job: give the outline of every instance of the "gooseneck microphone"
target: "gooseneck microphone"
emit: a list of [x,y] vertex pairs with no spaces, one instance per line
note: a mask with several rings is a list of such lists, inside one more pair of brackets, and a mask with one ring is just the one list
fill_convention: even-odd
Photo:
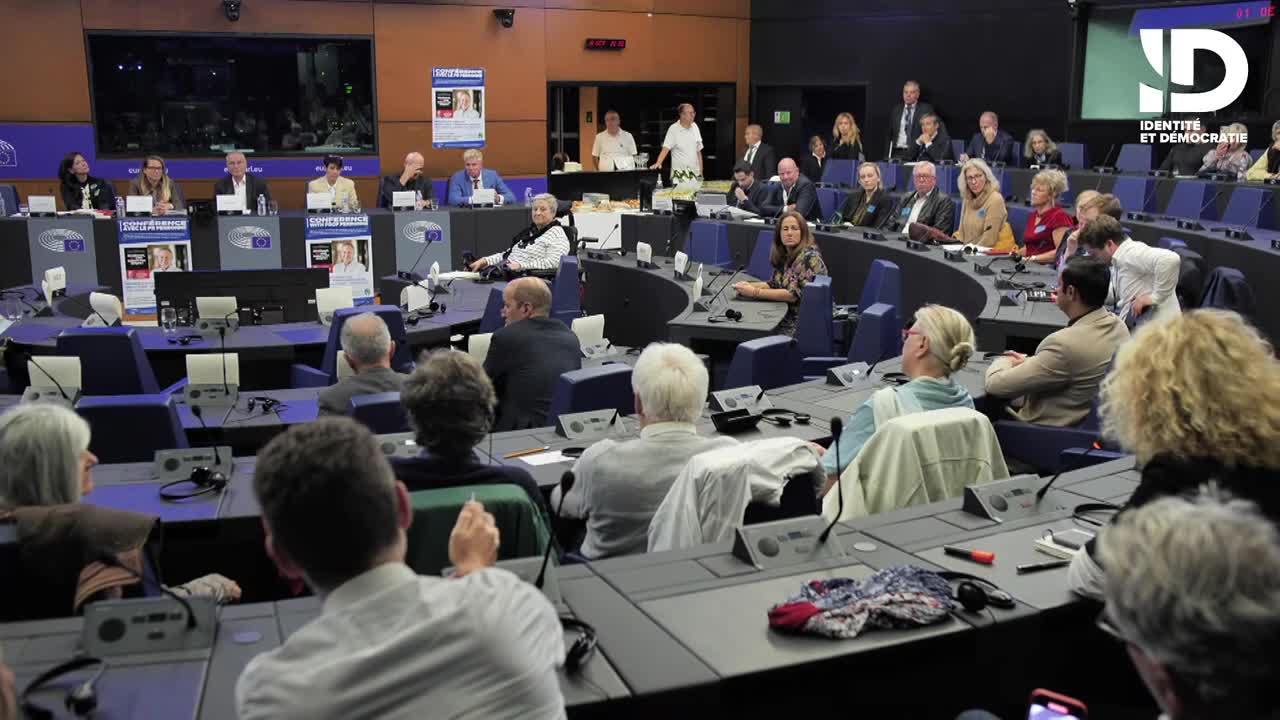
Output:
[[714,303],[727,287],[731,285],[734,278],[739,274],[745,270],[745,265],[741,265],[730,275],[728,280],[722,286],[712,297],[710,301],[705,305],[709,308],[714,307]]
[[194,611],[188,600],[178,595],[161,583],[135,571],[122,563],[114,556],[108,553],[102,553],[96,559],[101,563],[121,569],[138,579],[144,585],[149,584],[157,588],[165,595],[179,603],[187,613],[187,629],[194,630],[198,625]]
[[[203,410],[201,406],[197,404],[189,406],[190,411],[196,418],[205,432],[209,434],[209,429],[203,418]],[[221,467],[221,463],[216,441],[212,446],[215,463],[215,467]]]
[[839,443],[843,428],[843,423],[840,417],[831,417],[830,424],[836,456],[836,482],[834,487],[838,495],[838,510],[836,515],[824,530],[819,537],[819,542],[825,543],[834,527],[839,521],[843,513],[842,469],[840,461]]
[[545,551],[540,570],[534,584],[538,589],[542,589],[545,581],[545,576],[552,550],[558,545],[558,538],[554,530],[555,522],[560,516],[567,495],[575,483],[575,477],[572,470],[566,470],[562,475],[560,482],[561,496],[555,514],[550,523],[551,539]]
[[[1055,475],[1036,492],[1036,502],[1039,503],[1045,497],[1052,486],[1063,473],[1063,470],[1059,470]],[[1082,454],[1081,458],[1086,457],[1095,450],[1101,450],[1097,440]]]
[[[49,372],[38,364],[30,353],[24,353],[28,362],[39,370],[54,384],[63,399],[70,403],[72,400],[58,381],[53,374]],[[8,339],[6,337],[6,345]]]

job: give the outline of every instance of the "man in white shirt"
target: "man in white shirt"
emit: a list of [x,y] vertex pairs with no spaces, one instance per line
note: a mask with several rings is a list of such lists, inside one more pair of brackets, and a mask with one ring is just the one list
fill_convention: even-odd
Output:
[[540,591],[508,572],[493,567],[500,539],[492,516],[473,500],[464,506],[449,539],[449,557],[457,571],[451,579],[420,576],[404,564],[412,508],[405,486],[396,480],[375,438],[366,428],[347,418],[323,418],[278,435],[258,455],[253,488],[261,507],[267,552],[285,577],[304,580],[322,599],[321,613],[275,648],[250,660],[236,686],[236,705],[239,719],[314,720],[357,718],[564,718],[565,710],[556,672],[565,657],[563,634],[555,609]]
[[[586,519],[587,531],[580,553],[592,559],[646,552],[650,521],[685,464],[694,455],[736,444],[732,437],[706,438],[697,435],[695,423],[700,416],[708,385],[708,370],[692,351],[678,344],[652,343],[639,355],[632,377],[636,411],[640,418],[640,438],[620,443],[606,438],[589,447],[573,466],[576,482],[565,498],[564,515]],[[552,507],[559,505],[558,487],[552,494]]]
[[703,158],[702,154],[703,144],[699,128],[694,122],[695,110],[691,104],[685,103],[679,106],[679,120],[668,127],[658,159],[649,169],[660,169],[669,153],[672,158],[672,174],[682,171],[695,173],[699,177],[703,177]]
[[361,274],[366,272],[366,267],[356,260],[354,244],[350,241],[339,241],[334,244],[334,250],[336,258],[331,270],[334,274]]
[[620,115],[615,111],[609,110],[605,115],[606,130],[597,134],[593,145],[592,154],[596,169],[600,171],[611,171],[617,169],[617,158],[633,158],[637,152],[635,141],[630,133],[620,128]]
[[935,229],[945,234],[951,234],[954,228],[955,218],[955,206],[949,195],[937,189],[936,167],[930,162],[922,161],[913,168],[913,178],[915,189],[903,199],[899,212],[899,230],[906,233],[914,222]]
[[1181,314],[1176,292],[1181,261],[1175,252],[1137,242],[1128,238],[1118,220],[1108,215],[1103,215],[1091,221],[1079,234],[1078,240],[1088,253],[1110,264],[1112,268],[1111,288],[1108,295],[1108,305],[1114,307],[1117,315],[1131,325],[1147,311],[1154,312],[1154,321]]
[[921,90],[919,84],[912,79],[903,84],[902,103],[895,105],[889,121],[890,135],[889,140],[891,157],[905,158],[910,154],[912,141],[922,133],[921,121],[924,116],[933,113],[933,107],[928,103],[920,101]]

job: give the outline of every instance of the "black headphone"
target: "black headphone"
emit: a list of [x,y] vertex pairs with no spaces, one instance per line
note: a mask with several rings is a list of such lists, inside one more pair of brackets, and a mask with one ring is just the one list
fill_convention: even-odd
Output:
[[769,422],[779,427],[789,427],[793,422],[799,425],[808,425],[812,417],[808,414],[802,413],[787,409],[774,408],[764,410],[760,413],[764,421]]
[[180,336],[165,338],[169,344],[177,344],[183,346],[188,346],[194,341],[202,339],[200,335],[184,335]]
[[738,310],[731,308],[726,308],[720,316],[711,316],[708,318],[708,322],[714,323],[730,321],[741,322],[743,318],[743,314]]
[[[222,472],[206,467],[193,467],[188,478],[173,481],[163,484],[159,489],[159,495],[164,500],[172,502],[180,501],[208,494],[220,492],[226,487],[228,480]],[[169,488],[186,483],[190,483],[194,489],[187,491],[171,492]]]
[[989,607],[1011,610],[1017,606],[1012,596],[991,581],[966,573],[951,571],[940,571],[935,574],[949,581],[961,580],[955,589],[954,598],[969,613],[978,613]]
[[79,657],[58,665],[43,673],[33,680],[22,693],[20,705],[25,716],[30,720],[52,720],[54,713],[48,709],[34,703],[29,696],[56,678],[95,665],[98,669],[89,680],[70,689],[64,699],[65,708],[77,717],[87,717],[97,709],[98,701],[94,685],[102,675],[106,668],[105,661],[92,657]]
[[563,615],[559,618],[563,628],[577,632],[578,635],[571,644],[566,654],[564,665],[566,672],[573,674],[578,673],[594,653],[598,643],[596,630],[593,626],[579,619]]
[[248,399],[247,408],[251,414],[260,403],[263,415],[269,414],[276,411],[285,406],[284,402],[278,399],[267,396],[253,396]]

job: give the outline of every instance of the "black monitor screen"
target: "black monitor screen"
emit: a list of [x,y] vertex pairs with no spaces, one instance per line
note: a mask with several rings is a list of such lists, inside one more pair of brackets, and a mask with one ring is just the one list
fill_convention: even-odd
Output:
[[[282,322],[305,322],[318,320],[315,297],[315,290],[329,287],[329,271],[324,268],[289,268],[272,270],[241,270],[199,271],[155,274],[155,293],[159,307],[173,307],[189,321],[194,320],[196,297],[235,296],[239,309],[266,311],[281,314]],[[242,311],[241,322],[251,322]]]
[[340,154],[376,153],[372,41],[367,38],[327,38],[206,35],[90,34],[88,38],[94,118],[99,156],[136,155],[145,152],[169,156],[218,155],[235,148],[273,154],[336,152]]

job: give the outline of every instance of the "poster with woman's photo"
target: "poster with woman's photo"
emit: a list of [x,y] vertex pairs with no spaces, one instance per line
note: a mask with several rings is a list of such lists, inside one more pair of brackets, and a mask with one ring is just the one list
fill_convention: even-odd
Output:
[[487,103],[487,95],[485,89],[485,70],[481,68],[432,68],[433,130],[433,148],[462,148],[483,147],[485,143],[485,110]]
[[124,321],[138,321],[155,320],[157,311],[156,306],[154,274],[162,272],[183,272],[192,270],[192,261],[189,225],[187,218],[144,218],[120,220],[119,247],[122,278]]
[[330,271],[330,287],[350,287],[356,305],[374,303],[372,244],[368,216],[363,214],[308,215],[305,230],[308,267],[323,267]]

